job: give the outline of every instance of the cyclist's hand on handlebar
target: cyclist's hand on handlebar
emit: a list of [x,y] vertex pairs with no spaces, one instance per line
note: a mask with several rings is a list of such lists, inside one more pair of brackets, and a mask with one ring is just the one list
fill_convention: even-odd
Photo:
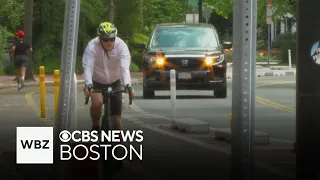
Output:
[[126,88],[126,89],[128,92],[130,96],[134,96],[135,92],[132,86],[131,85],[127,85]]
[[129,90],[129,94],[130,96],[134,96],[135,92],[133,88],[132,90]]
[[92,88],[91,90],[87,89],[85,89],[84,93],[86,97],[90,96],[90,95],[92,91]]
[[84,89],[84,93],[86,97],[89,97],[92,92],[92,88],[93,90],[92,85],[85,85]]

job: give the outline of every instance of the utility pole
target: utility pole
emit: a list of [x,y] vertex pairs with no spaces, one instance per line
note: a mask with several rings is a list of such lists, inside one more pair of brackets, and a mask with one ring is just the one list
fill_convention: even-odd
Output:
[[320,3],[320,0],[313,0],[303,1],[297,1],[298,8],[297,9],[297,56],[296,60],[297,64],[296,89],[296,158],[297,165],[296,163],[297,180],[320,180],[320,143],[319,139],[320,131],[320,113],[319,109],[320,105],[320,33],[319,35],[320,27],[320,22],[316,18]]

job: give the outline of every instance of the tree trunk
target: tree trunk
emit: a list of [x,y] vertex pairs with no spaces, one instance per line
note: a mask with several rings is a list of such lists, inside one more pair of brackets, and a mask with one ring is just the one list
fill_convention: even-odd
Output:
[[109,0],[109,22],[114,23],[114,0]]
[[[33,0],[25,0],[25,8],[24,23],[24,27],[25,35],[24,39],[29,43],[32,48],[32,33],[33,15]],[[28,55],[28,66],[26,71],[26,75],[25,79],[33,81],[35,81],[32,70],[33,68],[33,62],[32,53],[29,52]]]

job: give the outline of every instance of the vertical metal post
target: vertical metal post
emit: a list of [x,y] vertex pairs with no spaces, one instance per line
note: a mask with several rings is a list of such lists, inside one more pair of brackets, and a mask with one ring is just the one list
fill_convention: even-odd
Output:
[[195,23],[195,15],[196,11],[195,10],[195,6],[193,4],[193,23]]
[[297,68],[296,107],[297,107],[296,116],[296,173],[297,171],[296,180],[320,180],[320,143],[319,139],[320,129],[320,113],[319,109],[320,103],[320,36],[319,32],[320,30],[320,21],[310,19],[315,19],[320,4],[320,0],[313,0],[303,1],[297,1],[297,54],[296,59],[297,63],[296,68]]
[[255,98],[256,50],[257,4],[256,0],[234,0],[233,9],[233,26],[241,28],[238,30],[234,30],[233,33],[233,64],[232,106],[232,144],[231,167],[232,180],[239,180],[237,179],[249,180],[253,180],[254,154],[254,131],[255,109]]
[[61,59],[62,60],[60,70],[60,82],[59,100],[58,117],[55,125],[55,134],[54,159],[55,157],[54,166],[54,178],[59,180],[64,179],[68,179],[65,170],[67,171],[66,164],[60,161],[60,147],[59,132],[64,129],[70,130],[71,121],[75,121],[75,112],[75,108],[74,99],[76,98],[74,85],[74,76],[76,60],[78,37],[79,18],[80,6],[81,0],[66,0],[65,11],[64,24],[63,39]]
[[70,113],[70,123],[69,130],[72,131],[77,130],[77,77],[75,72],[74,74],[72,83],[72,87],[71,92],[75,95],[71,96],[70,107],[73,107],[70,109],[74,111]]
[[175,121],[176,119],[176,72],[173,68],[171,71],[170,69],[170,84],[171,98],[171,102],[172,116],[172,120]]
[[268,60],[267,58],[268,62],[267,60],[269,66],[270,62],[270,42],[271,44],[270,39],[270,34],[271,26],[272,25],[268,24],[268,50],[267,55],[268,53]]

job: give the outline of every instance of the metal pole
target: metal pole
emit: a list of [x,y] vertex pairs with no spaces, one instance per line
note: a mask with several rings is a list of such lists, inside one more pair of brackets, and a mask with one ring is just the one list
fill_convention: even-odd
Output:
[[268,57],[268,62],[267,60],[269,66],[270,60],[270,34],[271,26],[272,25],[268,24],[268,53],[267,51]]
[[73,112],[69,114],[71,114],[70,120],[71,118],[70,127],[70,131],[74,131],[77,130],[77,124],[78,126],[77,121],[77,78],[76,73],[74,73],[73,86],[72,92],[75,94],[71,97],[73,98],[71,102],[71,105]]
[[171,98],[171,102],[172,116],[172,120],[175,121],[176,119],[176,72],[173,68],[171,71],[170,69],[170,82]]
[[75,91],[74,84],[74,76],[76,60],[78,38],[79,16],[81,0],[66,0],[65,11],[64,24],[63,39],[61,59],[60,76],[61,84],[59,92],[59,102],[58,115],[57,120],[55,126],[55,131],[54,162],[54,178],[59,180],[64,179],[68,179],[66,174],[64,170],[67,170],[65,162],[60,161],[60,146],[59,133],[64,129],[70,130],[71,121],[75,121],[75,113],[76,111],[75,102],[76,94],[72,91]]
[[195,23],[195,6],[193,4],[193,23]]
[[296,105],[297,109],[296,114],[296,172],[296,180],[320,180],[320,143],[319,139],[320,129],[320,113],[319,109],[320,103],[320,52],[319,50],[320,46],[320,21],[310,19],[315,19],[320,4],[320,0],[313,0],[303,1],[301,0],[296,3],[298,7],[297,10],[297,56],[296,60],[297,62],[296,66],[297,70],[296,91]]
[[232,106],[232,127],[231,172],[231,179],[236,180],[240,179],[247,180],[253,180],[254,154],[254,131],[255,109],[255,88],[256,58],[256,50],[257,6],[256,0],[249,0],[245,1],[241,0],[233,0],[233,21],[234,27],[239,27],[239,30],[234,30],[233,33],[233,65]]

